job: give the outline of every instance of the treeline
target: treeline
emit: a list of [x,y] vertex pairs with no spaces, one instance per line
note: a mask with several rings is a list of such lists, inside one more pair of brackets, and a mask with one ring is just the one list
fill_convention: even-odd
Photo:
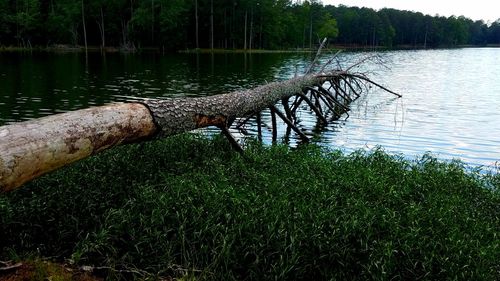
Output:
[[0,0],[0,45],[27,47],[35,46],[72,45],[110,46],[127,48],[151,47],[167,49],[204,48],[272,49],[293,48],[309,48],[316,44],[321,37],[328,36],[332,43],[365,46],[421,46],[434,47],[443,46],[500,44],[500,20],[488,25],[482,21],[473,21],[464,17],[434,17],[413,12],[385,9],[378,11],[366,8],[325,6],[319,1],[265,0],[44,0]]

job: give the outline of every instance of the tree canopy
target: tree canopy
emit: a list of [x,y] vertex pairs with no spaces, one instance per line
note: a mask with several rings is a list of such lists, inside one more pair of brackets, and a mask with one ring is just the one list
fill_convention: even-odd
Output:
[[303,1],[280,0],[81,0],[0,0],[0,45],[28,47],[35,46],[50,46],[56,44],[83,45],[85,27],[89,45],[100,46],[115,46],[154,47],[174,50],[198,47],[205,48],[245,48],[261,49],[306,48],[318,43],[320,37],[328,36],[331,43],[343,45],[370,46],[390,46],[430,47],[468,45],[500,44],[500,19],[492,23],[471,20],[462,16],[456,17],[429,16],[421,13],[391,9],[376,10],[365,8],[324,5],[319,0]]

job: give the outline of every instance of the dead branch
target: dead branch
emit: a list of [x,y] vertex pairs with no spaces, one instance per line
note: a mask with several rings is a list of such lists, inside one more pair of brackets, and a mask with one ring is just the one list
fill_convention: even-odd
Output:
[[327,124],[328,122],[328,120],[324,117],[320,111],[312,102],[307,96],[302,93],[298,93],[302,98],[316,114],[316,115],[320,121],[321,120],[323,123]]
[[378,87],[387,92],[395,95],[398,97],[402,97],[402,95],[395,92],[377,83],[363,75],[359,74],[351,74],[350,76],[353,78],[357,78],[363,80],[364,80]]
[[309,138],[298,128],[294,125],[292,121],[288,118],[280,111],[273,105],[272,107],[271,105],[271,110],[283,120],[288,126],[291,129],[298,134],[301,139],[306,142],[310,141],[309,140]]
[[315,57],[310,65],[306,71],[305,74],[310,74],[312,71],[317,62],[318,61],[321,54],[321,52],[327,41],[327,38],[324,38],[319,47],[315,56]]
[[24,265],[22,264],[24,263],[18,262],[19,263],[14,263],[10,261],[0,261],[0,265],[1,263],[2,265],[0,268],[0,272],[5,272],[13,270],[18,268]]
[[337,51],[333,56],[333,57],[328,60],[322,67],[319,72],[319,73],[323,73],[327,66],[331,64],[334,60],[336,60],[338,55],[343,51],[341,50]]

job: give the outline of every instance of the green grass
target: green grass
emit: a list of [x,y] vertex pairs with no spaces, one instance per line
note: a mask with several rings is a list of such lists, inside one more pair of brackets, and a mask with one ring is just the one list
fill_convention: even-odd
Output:
[[0,195],[0,260],[34,255],[59,259],[72,259],[78,264],[108,266],[120,269],[136,268],[156,275],[215,280],[340,280],[350,279],[371,280],[407,279],[452,280],[499,280],[500,272],[500,174],[482,175],[476,172],[465,172],[461,162],[443,163],[429,156],[413,161],[406,160],[401,156],[389,156],[381,150],[344,155],[337,151],[325,151],[312,145],[292,150],[284,146],[267,147],[254,143],[248,144],[244,157],[232,151],[225,140],[185,135],[147,143],[123,146],[75,164],[39,179],[16,191]]

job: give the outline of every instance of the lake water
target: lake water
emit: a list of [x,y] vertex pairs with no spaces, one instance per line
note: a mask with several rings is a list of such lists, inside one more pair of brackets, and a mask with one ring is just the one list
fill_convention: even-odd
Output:
[[[351,111],[340,120],[319,131],[315,127],[316,119],[307,112],[301,113],[302,125],[307,129],[306,134],[314,137],[314,141],[325,146],[340,148],[348,152],[361,148],[371,149],[379,145],[394,153],[403,153],[410,158],[415,158],[429,152],[442,159],[460,158],[464,162],[473,166],[484,165],[491,166],[500,160],[500,48],[404,51],[379,52],[387,68],[373,63],[356,70],[370,73],[370,77],[393,90],[402,94],[403,98],[398,98],[377,89],[373,89],[351,104]],[[270,81],[287,79],[293,76],[296,68],[303,69],[311,58],[307,55],[289,54],[229,54],[205,55],[185,54],[169,55],[147,54],[132,55],[118,54],[90,54],[87,59],[84,54],[22,53],[0,53],[0,125],[111,102],[127,100],[126,96],[149,97],[177,97],[210,95],[252,87]],[[348,65],[367,54],[346,52],[339,55],[340,64]],[[270,142],[270,132],[264,133],[264,142]],[[297,140],[292,137],[289,144],[295,145]]]

